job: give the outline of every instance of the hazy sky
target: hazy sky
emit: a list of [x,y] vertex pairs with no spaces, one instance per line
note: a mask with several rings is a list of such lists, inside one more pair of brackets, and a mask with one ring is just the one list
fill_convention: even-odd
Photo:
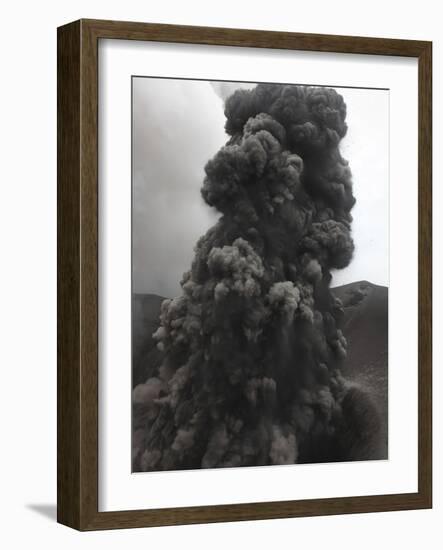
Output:
[[[217,214],[204,203],[200,194],[205,164],[227,140],[224,128],[223,99],[240,85],[235,83],[147,78],[133,78],[133,292],[171,296],[179,294],[181,276],[189,267],[193,257],[193,248],[197,240],[217,220]],[[377,284],[388,286],[388,187],[389,91],[336,88],[347,104],[348,132],[341,145],[342,154],[349,162],[353,174],[354,192],[357,202],[353,210],[353,236],[356,248],[353,261],[347,268],[334,273],[333,286],[364,279]],[[253,84],[241,84],[243,88]]]

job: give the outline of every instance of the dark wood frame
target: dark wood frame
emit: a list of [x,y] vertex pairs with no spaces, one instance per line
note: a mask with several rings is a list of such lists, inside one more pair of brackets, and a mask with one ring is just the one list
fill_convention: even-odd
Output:
[[[293,517],[428,508],[432,507],[432,373],[431,369],[432,295],[432,221],[431,216],[432,182],[432,42],[276,32],[90,20],[80,20],[58,28],[58,479],[58,522],[80,530],[90,530]],[[98,166],[98,40],[105,38],[315,51],[416,57],[419,65],[419,166],[418,171],[419,205],[419,330],[418,391],[419,395],[418,486],[417,493],[177,508],[106,512],[98,512],[98,364],[97,263],[98,254],[97,221],[98,193],[97,182]]]

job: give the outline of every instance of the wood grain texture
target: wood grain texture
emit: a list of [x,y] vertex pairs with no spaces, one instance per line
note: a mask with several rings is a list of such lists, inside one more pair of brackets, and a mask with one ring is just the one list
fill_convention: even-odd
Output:
[[[58,521],[79,530],[106,529],[323,515],[428,508],[432,506],[432,391],[431,378],[432,222],[431,218],[432,104],[432,50],[430,42],[356,37],[348,37],[231,29],[222,29],[108,21],[82,20],[58,28]],[[418,493],[196,507],[109,512],[98,512],[98,208],[98,41],[103,38],[287,49],[313,51],[418,57],[419,63],[419,355],[418,361],[419,395],[419,484]]]
[[80,486],[80,429],[80,409],[82,405],[79,392],[80,388],[80,359],[79,340],[80,318],[80,245],[79,188],[80,172],[80,23],[77,22],[58,30],[57,129],[58,134],[57,163],[58,194],[57,199],[57,253],[58,257],[57,284],[57,329],[58,333],[57,356],[57,416],[57,511],[58,521],[70,525],[79,525],[79,512],[81,503]]
[[427,43],[420,41],[349,36],[326,35],[238,29],[171,25],[130,22],[90,20],[81,20],[84,24],[88,26],[91,32],[98,37],[103,38],[181,43],[280,49],[343,53],[385,55],[418,57]]
[[427,500],[430,508],[432,505],[432,44],[428,43],[419,57],[419,132],[418,193],[419,245],[418,253],[419,273],[419,287],[418,291],[419,299],[418,309],[419,315],[418,324],[419,328],[418,373],[419,411],[418,420],[419,442],[419,491]]

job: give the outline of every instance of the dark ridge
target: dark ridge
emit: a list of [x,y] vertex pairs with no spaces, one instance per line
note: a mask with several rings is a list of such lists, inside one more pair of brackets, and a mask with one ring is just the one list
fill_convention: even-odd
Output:
[[162,355],[156,347],[152,335],[158,327],[161,304],[165,298],[154,294],[133,294],[132,303],[132,366],[133,370],[132,383],[132,388],[144,382],[151,376],[161,360]]
[[345,313],[342,329],[348,343],[348,351],[347,358],[342,367],[342,372],[345,377],[368,389],[379,409],[382,422],[382,435],[384,450],[381,455],[387,458],[388,424],[388,288],[383,286],[375,285],[366,281],[360,281],[332,289],[333,293],[343,302]]

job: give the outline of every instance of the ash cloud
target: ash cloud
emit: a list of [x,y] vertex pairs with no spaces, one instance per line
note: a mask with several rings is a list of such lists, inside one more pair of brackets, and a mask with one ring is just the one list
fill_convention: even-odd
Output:
[[210,84],[212,88],[217,95],[224,103],[229,97],[239,89],[251,89],[256,85],[252,83],[233,82],[227,81],[211,81]]
[[[227,142],[207,164],[201,194],[206,203],[222,215],[197,243],[191,269],[182,276],[180,296],[162,303],[160,325],[154,336],[164,357],[156,375],[134,389],[134,401],[141,412],[134,452],[134,469],[143,471],[313,462],[363,458],[369,436],[359,445],[343,446],[343,437],[358,425],[361,434],[369,433],[365,419],[377,415],[365,392],[351,388],[339,371],[346,354],[346,341],[339,327],[343,311],[341,302],[330,293],[331,270],[345,268],[352,259],[354,248],[351,232],[351,211],[355,201],[352,191],[352,175],[347,161],[341,157],[339,145],[347,131],[345,102],[334,89],[289,85],[260,84],[251,90],[239,89],[225,101]],[[349,422],[357,410],[365,410],[358,422]]]
[[[204,165],[226,140],[226,135],[223,129],[224,120],[220,102],[208,83],[155,78],[135,78],[133,84],[133,262],[133,275],[134,291],[138,293],[154,292],[164,296],[172,296],[180,292],[179,282],[182,273],[188,269],[195,242],[217,220],[217,213],[207,205],[199,195],[199,189],[204,173]],[[196,105],[204,112],[206,116],[198,116]]]

